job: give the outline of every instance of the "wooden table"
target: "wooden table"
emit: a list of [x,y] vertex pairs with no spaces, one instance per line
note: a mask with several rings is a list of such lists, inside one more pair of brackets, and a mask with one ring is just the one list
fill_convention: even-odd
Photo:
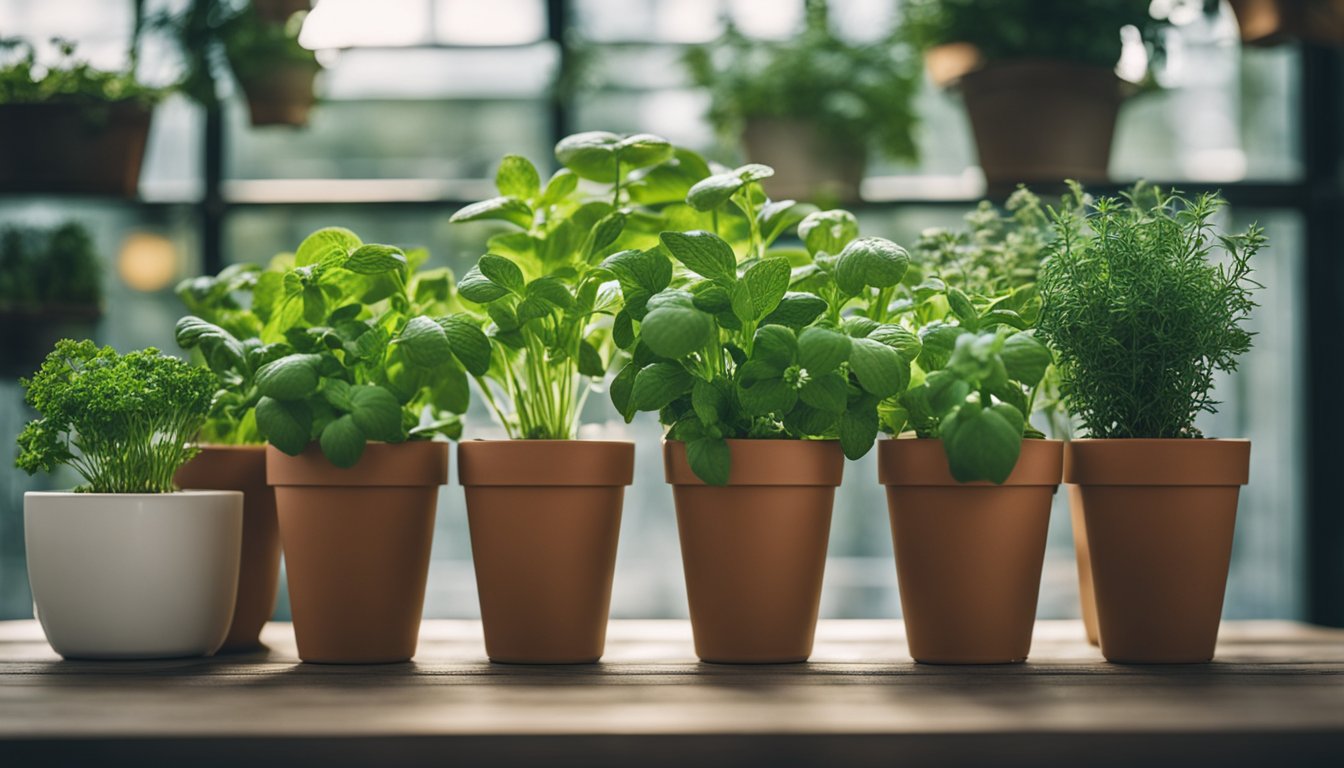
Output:
[[277,765],[708,766],[1103,765],[1344,765],[1344,632],[1284,622],[1226,622],[1215,664],[1165,668],[1109,665],[1085,642],[1078,622],[1040,622],[1029,664],[986,667],[934,667],[914,664],[905,653],[902,624],[896,621],[822,621],[812,664],[759,667],[705,665],[692,659],[689,625],[676,621],[615,621],[611,626],[605,663],[578,667],[516,667],[487,663],[477,622],[432,621],[425,624],[415,664],[347,667],[299,664],[288,624],[272,624],[262,637],[272,650],[251,655],[155,662],[63,662],[49,649],[35,622],[0,622],[0,765]]

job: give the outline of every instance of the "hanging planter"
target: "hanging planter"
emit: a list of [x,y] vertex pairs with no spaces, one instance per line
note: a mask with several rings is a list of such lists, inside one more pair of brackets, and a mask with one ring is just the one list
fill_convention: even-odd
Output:
[[251,125],[255,127],[283,125],[301,127],[307,125],[312,107],[315,103],[314,84],[316,76],[321,69],[316,63],[303,63],[281,64],[263,77],[253,77],[239,82],[247,103]]
[[27,194],[57,194],[136,197],[153,107],[140,102],[70,102],[0,104],[0,192]]
[[625,486],[633,482],[634,443],[569,440],[513,440],[509,441],[470,441],[459,444],[459,473],[466,492],[467,511],[487,654],[492,661],[510,663],[595,663],[603,654]]

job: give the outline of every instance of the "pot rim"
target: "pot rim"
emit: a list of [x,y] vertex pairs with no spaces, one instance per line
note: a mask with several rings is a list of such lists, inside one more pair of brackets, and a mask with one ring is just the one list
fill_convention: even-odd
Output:
[[1195,487],[1240,486],[1249,483],[1251,444],[1249,439],[1183,438],[1089,438],[1068,441],[1064,454],[1064,482],[1084,486],[1160,486]]
[[839,440],[817,440],[782,438],[757,439],[747,438],[726,438],[731,451],[750,447],[776,451],[810,454],[804,464],[806,470],[799,472],[800,467],[779,467],[777,461],[757,462],[743,467],[742,462],[734,461],[728,485],[724,486],[709,486],[690,469],[683,441],[662,439],[666,483],[675,486],[738,487],[762,486],[771,487],[838,487],[842,482],[845,459]]
[[[465,487],[523,487],[546,488],[581,487],[623,487],[633,484],[636,445],[633,441],[583,440],[483,439],[460,441],[457,446],[459,483]],[[491,461],[486,455],[494,457],[506,456],[504,460]]]
[[276,487],[437,487],[448,483],[450,442],[442,440],[410,440],[399,443],[368,442],[360,459],[353,467],[343,468],[333,465],[322,452],[319,444],[313,441],[299,456],[289,456],[271,444],[266,447],[266,477],[268,486]]
[[28,491],[24,493],[24,497],[64,498],[83,498],[100,500],[115,499],[166,499],[182,497],[221,496],[243,496],[243,492],[235,490],[195,489],[184,489],[165,493],[90,493],[70,491]]
[[[1022,451],[1012,472],[1004,483],[998,484],[987,481],[959,482],[951,474],[942,445],[943,441],[937,438],[897,437],[878,440],[878,480],[881,485],[892,487],[1003,488],[1018,487],[1057,487],[1063,479],[1064,440],[1027,438],[1022,441]],[[1025,466],[1023,460],[1029,452],[1032,466]]]
[[214,443],[198,443],[191,444],[201,451],[209,450],[214,451],[231,451],[244,452],[263,451],[268,447],[268,443],[238,444]]

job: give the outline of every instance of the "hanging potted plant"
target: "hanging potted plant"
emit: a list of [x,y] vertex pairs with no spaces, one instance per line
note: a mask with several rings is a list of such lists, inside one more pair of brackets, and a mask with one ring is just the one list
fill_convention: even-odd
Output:
[[1059,184],[1064,178],[1106,182],[1115,125],[1121,103],[1133,89],[1114,72],[1122,49],[1121,29],[1129,25],[1143,31],[1154,24],[1145,3],[1119,0],[1085,3],[1068,0],[992,2],[985,0],[912,0],[902,3],[901,35],[926,55],[926,67],[939,85],[955,85],[964,97],[981,165],[991,190],[1009,191],[1020,182]]
[[247,100],[251,124],[255,127],[273,125],[306,126],[315,99],[314,80],[321,69],[314,52],[298,44],[298,37],[307,15],[306,10],[298,10],[282,20],[264,17],[259,6],[250,4],[221,23],[218,33],[231,69]]
[[730,25],[719,41],[689,50],[685,60],[693,81],[710,94],[709,119],[722,134],[742,143],[748,160],[775,168],[775,175],[764,184],[776,199],[856,201],[870,150],[901,160],[916,160],[914,97],[919,88],[918,57],[909,46],[891,38],[860,44],[841,39],[830,24],[825,0],[807,0],[805,27],[796,37],[781,41],[753,40]]
[[[868,402],[895,392],[907,370],[900,352],[885,342],[848,336],[838,325],[838,309],[813,292],[789,291],[791,261],[770,245],[797,224],[805,209],[790,202],[770,203],[758,183],[771,173],[766,166],[750,165],[706,178],[691,188],[686,199],[692,208],[708,213],[713,230],[746,232],[740,251],[713,231],[663,231],[659,248],[617,254],[608,260],[625,298],[625,310],[616,319],[615,339],[632,357],[610,386],[613,403],[629,419],[636,411],[656,411],[668,429],[663,456],[666,478],[673,487],[696,652],[703,661],[731,663],[805,662],[812,650],[835,486],[840,484],[845,456],[860,457],[871,448],[877,424],[854,416]],[[900,280],[906,254],[888,241],[866,239],[846,275],[890,285]]]
[[1040,333],[1057,354],[1063,394],[1088,439],[1070,441],[1065,456],[1065,481],[1078,485],[1083,505],[1103,654],[1111,661],[1145,663],[1204,662],[1213,657],[1231,551],[1239,486],[1248,481],[1250,442],[1205,438],[1194,424],[1197,416],[1217,409],[1211,394],[1215,371],[1233,371],[1253,338],[1243,326],[1254,306],[1250,260],[1264,244],[1263,230],[1255,226],[1238,235],[1216,235],[1210,221],[1223,203],[1217,196],[1205,195],[1193,200],[1141,187],[1123,199],[1101,198],[1082,216],[1065,210],[1057,219],[1058,239],[1042,269]]
[[129,659],[209,655],[219,648],[229,627],[237,579],[242,517],[242,494],[230,491],[174,491],[173,473],[195,453],[187,442],[204,420],[213,388],[210,374],[152,349],[122,355],[88,341],[62,340],[25,386],[27,403],[39,414],[19,435],[17,466],[31,474],[70,467],[84,480],[73,492],[27,492],[24,499],[25,546],[36,614],[53,649],[66,658]]
[[253,307],[263,311],[254,293],[261,270],[256,265],[233,265],[216,276],[188,279],[176,290],[191,313],[176,324],[177,343],[186,350],[199,350],[201,359],[217,378],[217,388],[208,416],[195,438],[198,448],[197,455],[179,469],[174,480],[180,488],[237,490],[244,494],[244,520],[237,595],[232,624],[221,651],[231,653],[259,648],[259,633],[273,613],[277,598],[281,549],[273,489],[266,482],[266,445],[257,427],[255,409],[261,396],[255,379],[260,368],[284,353],[284,345],[264,345],[260,339],[263,323]]
[[0,232],[0,325],[7,329],[0,343],[0,376],[15,377],[30,372],[41,363],[44,354],[61,338],[88,338],[93,336],[102,313],[102,266],[88,231],[79,223],[71,221],[53,229],[9,227]]
[[395,247],[362,243],[352,231],[329,227],[307,237],[294,254],[291,267],[262,273],[254,290],[254,310],[262,322],[261,346],[243,354],[258,396],[254,410],[257,432],[268,441],[267,480],[274,489],[296,639],[302,660],[332,663],[380,663],[410,660],[416,649],[432,540],[438,487],[447,481],[448,445],[434,437],[458,438],[469,397],[467,372],[483,375],[489,363],[487,338],[465,315],[434,312],[449,300],[450,278],[445,269],[413,276],[407,255]]
[[55,39],[57,60],[39,68],[32,44],[20,39],[0,40],[0,52],[6,60],[0,66],[0,193],[136,196],[153,106],[165,92],[139,83],[134,73],[135,54],[125,72],[101,71],[78,58],[74,42]]
[[458,284],[459,297],[471,303],[490,340],[488,369],[477,375],[478,388],[510,439],[464,441],[458,447],[461,482],[464,486],[487,655],[492,661],[511,663],[590,663],[603,655],[624,490],[632,482],[635,451],[632,442],[577,440],[582,409],[594,383],[603,380],[613,358],[611,318],[620,310],[618,295],[601,287],[613,278],[610,265],[637,251],[615,250],[652,239],[630,220],[640,215],[660,220],[653,208],[634,207],[649,183],[667,175],[653,168],[673,159],[674,149],[664,140],[648,134],[622,137],[600,131],[566,137],[554,151],[563,168],[543,185],[534,165],[518,155],[505,156],[495,179],[501,196],[465,207],[451,221],[503,220],[511,229],[488,239],[488,251]]

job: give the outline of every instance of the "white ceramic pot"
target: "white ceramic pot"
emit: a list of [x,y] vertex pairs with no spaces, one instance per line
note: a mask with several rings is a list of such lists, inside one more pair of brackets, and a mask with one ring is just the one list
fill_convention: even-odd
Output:
[[190,491],[167,494],[95,494],[60,492],[26,492],[24,504],[28,569],[37,616],[52,647],[65,658],[106,659],[168,658],[213,654],[223,643],[232,618],[239,570],[243,494],[236,491]]

